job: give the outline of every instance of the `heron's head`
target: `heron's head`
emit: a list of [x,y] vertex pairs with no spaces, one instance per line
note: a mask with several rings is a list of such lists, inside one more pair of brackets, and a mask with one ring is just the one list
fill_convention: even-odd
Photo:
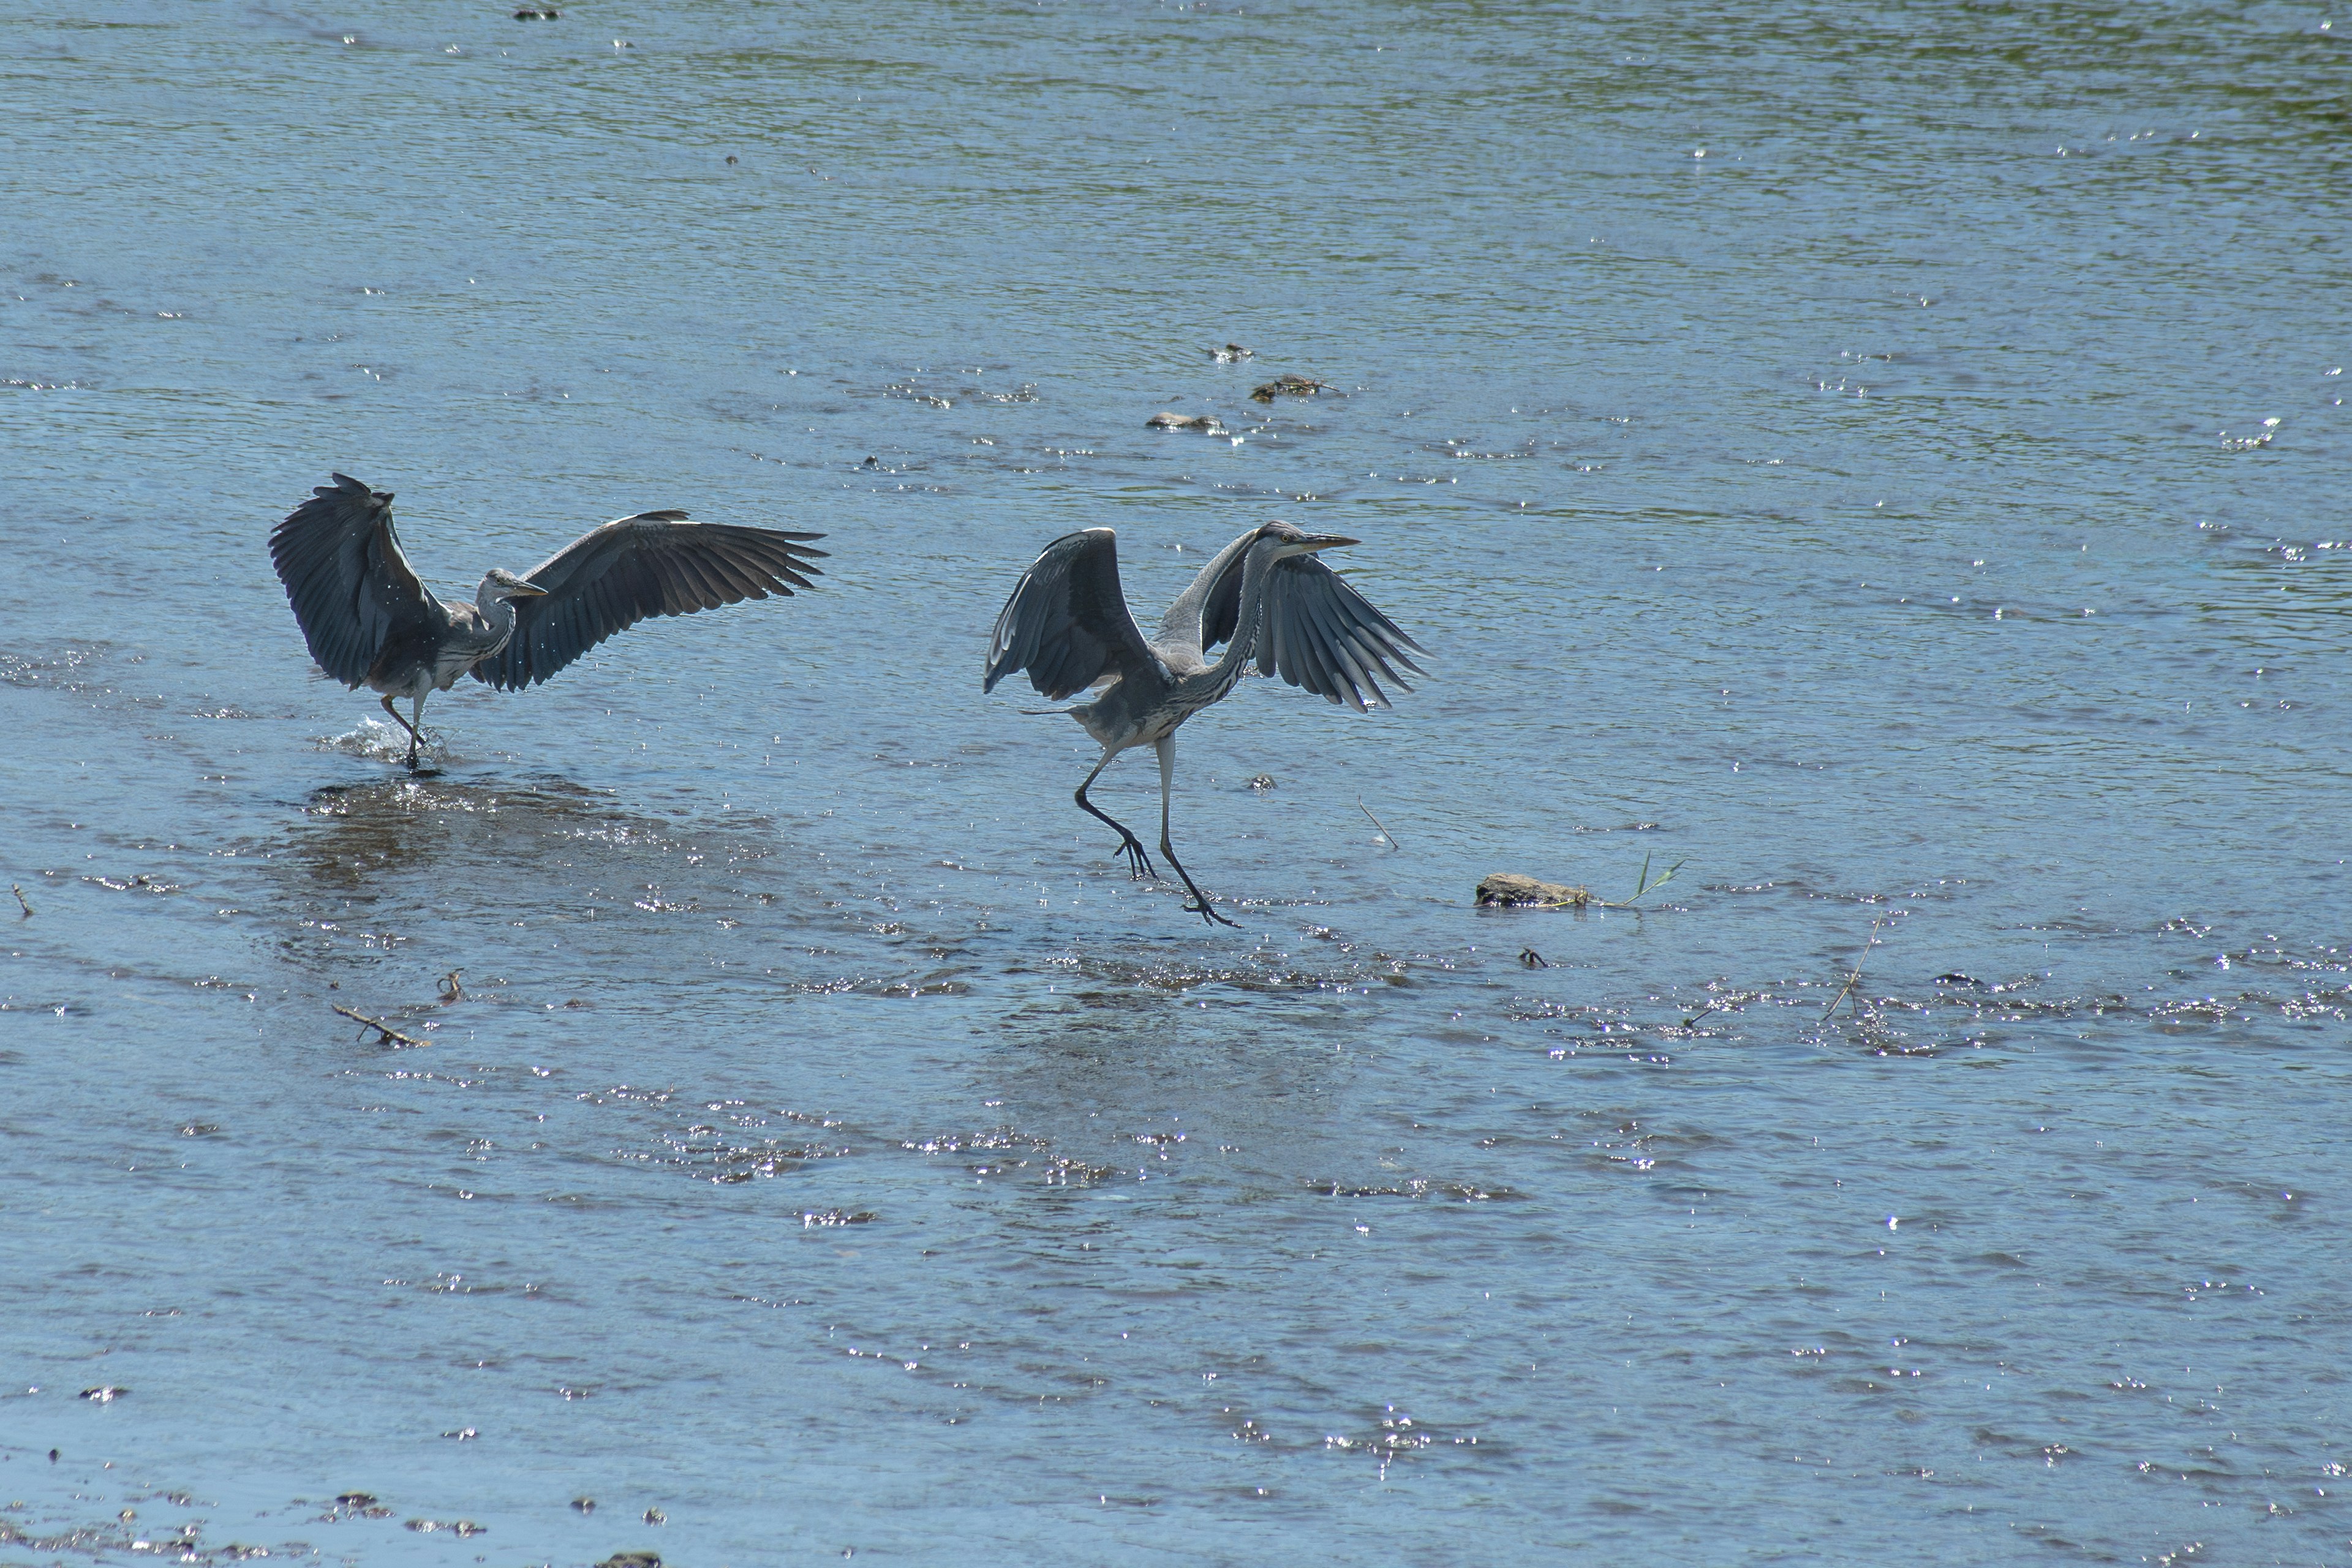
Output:
[[1261,542],[1272,542],[1276,547],[1272,552],[1274,559],[1278,560],[1359,543],[1358,540],[1343,535],[1310,533],[1281,520],[1270,520],[1259,529],[1258,537]]
[[502,569],[494,568],[486,573],[485,584],[491,597],[501,599],[515,599],[543,595],[547,591],[516,574]]

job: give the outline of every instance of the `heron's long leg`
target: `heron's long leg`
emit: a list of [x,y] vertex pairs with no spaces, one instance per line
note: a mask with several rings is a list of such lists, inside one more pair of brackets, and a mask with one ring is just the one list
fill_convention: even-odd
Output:
[[1075,800],[1080,807],[1117,831],[1122,839],[1122,853],[1128,858],[1132,874],[1139,878],[1156,876],[1143,846],[1125,826],[1094,805],[1087,797],[1087,789],[1116,756],[1117,751],[1106,750],[1106,753],[1075,792]]
[[[399,714],[394,705],[394,694],[383,694],[380,700],[387,715],[409,733],[411,743],[406,764],[413,772],[417,764],[417,747],[419,737],[417,725]],[[421,721],[421,699],[416,705],[416,711]]]
[[1175,753],[1172,735],[1162,737],[1154,745],[1160,767],[1162,799],[1162,828],[1160,846],[1164,856],[1192,893],[1195,901],[1186,907],[1189,911],[1201,913],[1210,921],[1235,927],[1237,923],[1214,910],[1205,894],[1202,892],[1181,864],[1172,847],[1170,832],[1171,805]]
[[411,726],[412,744],[408,763],[412,772],[419,771],[417,749],[421,744],[421,727],[422,710],[425,699],[425,694],[420,691],[413,700],[413,717]]

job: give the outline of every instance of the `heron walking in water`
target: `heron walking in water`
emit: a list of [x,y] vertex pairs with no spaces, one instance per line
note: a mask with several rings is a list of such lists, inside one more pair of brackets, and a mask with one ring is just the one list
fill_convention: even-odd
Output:
[[[811,586],[817,534],[693,522],[682,510],[648,511],[593,529],[523,576],[494,567],[482,579],[472,605],[442,602],[423,585],[400,546],[390,510],[393,495],[339,473],[273,530],[270,553],[313,657],[329,677],[379,692],[384,710],[409,733],[408,768],[418,771],[422,709],[429,693],[447,690],[466,673],[499,689],[520,689],[547,679],[609,637],[649,616],[680,615]],[[393,705],[403,696],[413,704],[406,719]]]
[[[1276,520],[1234,539],[1204,567],[1165,614],[1157,638],[1146,640],[1128,605],[1118,574],[1114,531],[1101,527],[1066,535],[1047,547],[1019,582],[994,626],[983,689],[1019,670],[1051,701],[1093,688],[1094,700],[1066,710],[1103,749],[1102,756],[1076,791],[1076,804],[1118,833],[1133,875],[1155,875],[1145,847],[1129,830],[1089,802],[1087,789],[1120,752],[1149,743],[1158,754],[1162,804],[1160,850],[1193,896],[1186,910],[1229,926],[1179,862],[1169,836],[1175,731],[1187,718],[1227,696],[1255,657],[1260,671],[1359,710],[1389,704],[1378,677],[1411,689],[1391,663],[1422,673],[1406,651],[1426,652],[1317,557],[1318,552],[1360,542],[1343,536],[1311,534]],[[1222,642],[1227,646],[1213,664],[1206,651]]]

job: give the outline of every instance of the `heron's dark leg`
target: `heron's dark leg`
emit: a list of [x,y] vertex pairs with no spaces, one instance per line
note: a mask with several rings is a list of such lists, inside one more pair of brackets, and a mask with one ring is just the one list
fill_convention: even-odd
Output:
[[1171,805],[1174,763],[1174,746],[1172,735],[1162,738],[1154,744],[1160,766],[1162,797],[1162,826],[1160,847],[1163,855],[1192,893],[1195,901],[1186,906],[1187,910],[1202,914],[1207,921],[1235,927],[1237,923],[1214,910],[1205,894],[1201,891],[1179,861],[1173,849],[1170,833]]
[[1103,757],[1077,788],[1074,798],[1079,806],[1118,832],[1122,839],[1122,853],[1127,857],[1133,875],[1139,878],[1157,876],[1143,846],[1125,826],[1094,805],[1087,796],[1087,788],[1116,756],[1117,752],[1107,750]]
[[422,711],[425,698],[425,693],[419,693],[413,700],[411,731],[412,737],[412,746],[408,764],[412,772],[430,772],[436,770],[420,769],[417,753],[422,740],[421,730]]
[[[405,764],[414,772],[417,765],[417,747],[419,736],[417,726],[399,714],[394,705],[394,694],[383,694],[380,700],[386,714],[409,733],[411,743]],[[421,721],[421,700],[417,705],[418,717]]]

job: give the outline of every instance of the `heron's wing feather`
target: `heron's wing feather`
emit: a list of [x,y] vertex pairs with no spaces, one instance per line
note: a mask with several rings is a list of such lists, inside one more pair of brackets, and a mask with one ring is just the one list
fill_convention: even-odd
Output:
[[[1412,688],[1394,667],[1423,673],[1409,655],[1425,650],[1315,555],[1298,555],[1280,560],[1268,573],[1255,657],[1261,674],[1278,674],[1289,683],[1361,710],[1368,705],[1389,706],[1379,682],[1383,679],[1408,691]],[[1229,639],[1237,626],[1239,569],[1235,569],[1233,608],[1225,610],[1222,640]],[[1215,613],[1217,595],[1213,595],[1204,623]]]
[[1114,531],[1099,527],[1069,534],[1049,545],[1022,577],[997,620],[992,637],[983,689],[990,690],[1008,674],[1025,670],[1034,689],[1050,700],[1059,700],[1088,688],[1106,676],[1150,667],[1155,659],[1128,606],[1119,580]]
[[474,677],[502,689],[520,689],[547,679],[607,638],[647,617],[681,615],[812,587],[809,578],[821,573],[812,561],[827,553],[808,547],[822,534],[695,522],[680,510],[661,510],[618,520],[588,532],[525,575],[544,595],[515,600],[517,627],[503,650],[472,668]]
[[269,541],[272,559],[314,659],[331,677],[354,688],[361,684],[394,636],[417,633],[441,608],[421,583],[401,549],[391,513],[391,494],[376,492],[350,477],[335,473],[333,485],[321,487],[275,528]]

